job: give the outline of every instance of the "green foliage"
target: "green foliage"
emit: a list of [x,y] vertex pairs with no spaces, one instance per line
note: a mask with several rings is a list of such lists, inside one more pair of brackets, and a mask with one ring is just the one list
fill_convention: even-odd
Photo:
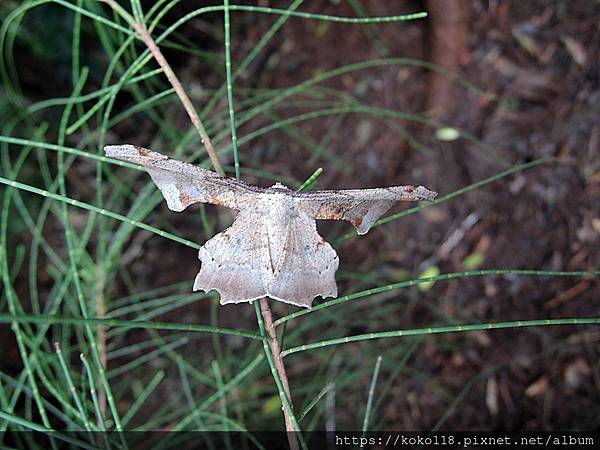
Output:
[[[136,258],[141,246],[164,237],[195,251],[202,245],[182,235],[160,212],[161,196],[137,166],[103,157],[101,148],[118,137],[132,140],[143,135],[138,123],[150,123],[157,132],[148,139],[156,149],[170,149],[173,155],[209,167],[194,127],[177,119],[180,103],[146,49],[139,44],[127,19],[142,18],[160,46],[197,58],[223,85],[191,94],[220,157],[234,164],[226,167],[230,174],[285,182],[299,189],[311,189],[323,171],[317,165],[332,158],[326,150],[332,134],[318,141],[302,132],[299,124],[328,116],[344,119],[347,114],[371,115],[387,122],[412,121],[439,130],[454,130],[423,116],[370,106],[346,92],[324,87],[324,81],[370,68],[403,66],[442,71],[426,62],[399,58],[383,58],[355,63],[318,73],[300,84],[282,89],[243,88],[235,83],[289,20],[320,20],[324,28],[334,22],[365,26],[370,40],[384,57],[388,52],[375,24],[423,18],[424,14],[367,18],[359,0],[351,1],[356,19],[297,12],[303,1],[297,0],[286,10],[238,5],[201,7],[167,25],[166,12],[176,10],[178,0],[158,1],[146,12],[138,1],[131,1],[131,17],[111,13],[104,3],[88,0],[25,1],[11,6],[0,28],[1,73],[4,96],[0,95],[2,210],[0,224],[0,265],[3,287],[0,302],[0,323],[11,328],[22,365],[15,373],[0,372],[0,436],[8,430],[81,430],[77,443],[94,443],[88,432],[111,429],[237,430],[259,428],[282,429],[281,406],[293,412],[297,430],[321,429],[326,412],[324,398],[330,395],[360,392],[358,411],[364,409],[363,430],[381,428],[385,422],[377,408],[421,341],[405,337],[501,328],[600,323],[595,317],[448,325],[442,316],[428,328],[404,329],[388,320],[403,307],[390,296],[416,285],[426,292],[436,283],[476,276],[584,276],[590,273],[505,269],[476,270],[484,261],[473,254],[463,262],[468,272],[442,273],[433,265],[417,278],[393,283],[377,279],[375,273],[348,277],[354,289],[309,310],[288,312],[275,323],[285,332],[287,362],[293,368],[310,365],[316,375],[299,383],[292,379],[293,408],[283,396],[256,303],[258,325],[228,307],[227,314],[239,315],[239,324],[219,314],[211,295],[192,293],[188,282],[143,289],[127,263]],[[253,161],[248,144],[279,129],[312,152],[308,180],[286,179]],[[42,64],[59,65],[68,89],[55,97],[31,103],[22,91],[20,79],[29,70],[16,64],[21,52],[36,56]],[[230,51],[235,42],[229,22],[242,14],[273,14],[273,25],[245,58],[237,62]],[[224,59],[181,37],[181,27],[210,13],[224,14]],[[395,347],[373,350],[382,354],[374,366],[336,359],[333,346],[353,342],[366,348],[379,338],[394,339]],[[521,165],[508,165],[506,170],[439,197],[435,204],[451,201],[467,192],[551,161],[539,160]],[[350,314],[364,318],[366,330],[380,323],[393,330],[354,334]],[[464,131],[439,139],[466,139],[500,160],[495,151]],[[431,206],[424,204],[379,220],[377,227]],[[311,111],[281,118],[278,114],[303,102],[311,102]],[[202,222],[208,236],[215,223],[203,209]],[[58,448],[58,441],[73,442],[71,435],[55,433],[52,444]],[[356,235],[338,228],[337,244]],[[269,118],[268,125],[253,129],[255,118]],[[369,390],[356,388],[359,380],[371,381]],[[457,82],[479,94],[475,87],[452,75]],[[174,322],[168,315],[178,313],[187,320]],[[177,272],[178,267],[160,268]]]

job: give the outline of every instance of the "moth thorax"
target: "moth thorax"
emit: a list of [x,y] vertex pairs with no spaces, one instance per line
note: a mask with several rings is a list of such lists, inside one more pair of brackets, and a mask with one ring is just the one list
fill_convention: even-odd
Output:
[[269,252],[272,270],[275,271],[282,259],[285,255],[287,247],[287,241],[291,230],[290,225],[298,216],[292,196],[281,193],[271,193],[266,195],[265,202],[265,213],[269,245]]
[[266,195],[265,201],[265,205],[268,211],[267,212],[271,218],[275,219],[282,224],[292,218],[297,216],[296,208],[293,197],[284,193],[270,193]]

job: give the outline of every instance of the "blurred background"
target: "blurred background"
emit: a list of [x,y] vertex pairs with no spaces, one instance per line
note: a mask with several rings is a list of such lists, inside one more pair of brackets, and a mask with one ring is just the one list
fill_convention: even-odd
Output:
[[[349,24],[240,11],[231,12],[231,53],[234,73],[252,51],[260,50],[234,81],[242,179],[265,187],[279,181],[297,189],[318,167],[324,168],[313,189],[337,189],[421,183],[443,196],[519,165],[552,158],[371,230],[365,237],[344,237],[352,228],[346,223],[321,222],[318,231],[335,246],[341,260],[337,278],[340,296],[425,276],[482,269],[529,269],[537,271],[598,271],[600,262],[600,2],[596,1],[410,1],[340,0],[293,2],[263,0],[246,4],[346,17],[390,16],[427,11],[428,18],[386,23]],[[369,340],[298,353],[285,358],[294,402],[299,411],[318,399],[302,421],[303,429],[361,429],[376,360],[381,356],[370,422],[372,430],[487,430],[599,429],[600,423],[600,334],[597,327],[568,325]],[[127,28],[127,24],[98,2],[69,0],[34,7],[32,2],[2,1],[2,84],[0,95],[2,177],[58,193],[59,153],[34,143],[53,143],[99,155],[104,144],[131,143],[211,167],[182,107],[153,60],[133,74],[146,77],[114,88],[144,50],[143,43],[127,41],[129,35],[102,22],[101,17]],[[235,378],[262,350],[261,342],[214,334],[117,328],[95,329],[100,355],[127,429],[222,429],[234,422],[248,429],[283,429],[280,403],[266,362],[256,363],[242,379]],[[599,316],[600,300],[597,276],[518,275],[505,273],[497,276],[468,276],[371,294],[285,322],[284,347],[372,332],[447,325]],[[199,264],[197,250],[78,208],[68,207],[68,226],[72,231],[82,295],[91,317],[199,324],[256,331],[256,316],[252,305],[218,306],[218,296],[190,292]],[[14,189],[10,201],[4,193],[2,207],[8,217],[3,233],[4,271],[0,311],[8,315],[13,300],[19,313],[80,317],[79,298],[69,274],[69,258],[61,202]],[[168,210],[147,174],[65,154],[66,196],[131,217],[200,244],[232,223],[231,212],[218,207],[192,208],[178,215]],[[233,171],[225,90],[223,14],[220,10],[188,19],[159,45],[199,111],[230,175]],[[93,351],[81,325],[20,324],[25,354],[35,356],[30,365],[53,427],[76,428],[64,375],[51,343],[60,342],[77,388],[85,398],[90,385],[78,354]],[[0,324],[1,409],[42,424],[13,326]],[[211,2],[179,1],[156,9],[155,38],[185,15]],[[297,309],[272,302],[276,318]],[[233,379],[233,386],[215,401],[203,402]],[[111,427],[110,411],[100,391],[100,409]],[[262,47],[261,40],[280,21],[276,31]],[[60,125],[69,98],[73,108]],[[95,418],[91,398],[83,406]],[[77,14],[78,6],[94,17]],[[408,208],[398,204],[391,214]]]

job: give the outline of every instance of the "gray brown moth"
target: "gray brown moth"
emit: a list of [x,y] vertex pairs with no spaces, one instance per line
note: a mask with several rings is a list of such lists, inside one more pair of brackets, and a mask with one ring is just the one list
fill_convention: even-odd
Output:
[[433,200],[438,194],[421,186],[400,186],[371,189],[296,192],[279,183],[267,188],[251,185],[184,162],[171,159],[165,155],[132,145],[105,146],[106,156],[139,164],[144,167],[162,193],[170,209],[179,212],[191,204],[199,202],[220,205],[239,211],[232,225],[206,242],[199,252],[202,268],[196,277],[193,289],[205,291],[215,290],[219,292],[221,304],[248,302],[267,296],[280,301],[309,308],[315,297],[337,297],[335,275],[339,261],[335,250],[318,234],[315,219],[348,220],[356,227],[358,234],[365,234],[376,221],[397,201]]

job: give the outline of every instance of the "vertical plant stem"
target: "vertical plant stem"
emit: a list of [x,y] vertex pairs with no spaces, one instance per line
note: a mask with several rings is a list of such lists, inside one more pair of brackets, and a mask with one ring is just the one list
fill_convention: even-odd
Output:
[[[287,390],[289,393],[289,386],[283,363],[280,365],[275,364],[276,356],[281,359],[280,346],[276,334],[271,338],[271,333],[275,331],[267,298],[263,298],[255,306],[260,333],[263,338],[263,348],[279,393],[282,404],[288,439],[291,450],[298,450],[298,437],[303,448],[307,448],[301,436],[299,425],[294,415],[291,403],[285,389],[283,380],[288,384]],[[269,328],[271,332],[266,331],[266,322],[270,322]],[[279,369],[283,369],[283,377]],[[266,304],[263,310],[263,303],[267,303]],[[263,320],[266,315],[268,320]]]
[[86,373],[88,378],[88,382],[90,393],[95,412],[98,429],[105,442],[105,448],[111,449],[109,448],[107,434],[104,432],[105,428],[105,421],[104,416],[101,410],[97,395],[96,387],[96,383],[93,376],[92,369],[84,354],[82,352],[80,355],[80,359],[82,362]]
[[76,389],[69,371],[69,369],[65,360],[59,343],[55,342],[54,344],[56,353],[58,357],[69,390],[72,396],[76,406],[81,416],[85,429],[89,432],[91,431],[91,426]]
[[260,300],[260,307],[264,322],[266,332],[268,337],[269,345],[272,351],[276,367],[279,374],[286,394],[291,405],[292,401],[289,385],[289,383],[281,355],[281,351],[279,342],[273,320],[272,315],[268,301],[268,298],[264,298]]
[[[265,330],[268,338],[268,342],[274,361],[275,367],[291,409],[293,404],[287,375],[281,354],[281,350],[267,297],[260,300],[260,310],[263,318]],[[285,420],[286,430],[288,433],[288,439],[292,450],[298,450],[298,442],[295,435],[296,430],[294,426],[293,419],[290,413],[284,405],[282,405]]]
[[[255,59],[263,48],[270,42],[272,38],[281,28],[291,16],[287,15],[281,15],[277,20],[253,48],[236,69],[232,76],[232,82],[246,70]],[[226,89],[226,84],[218,89],[207,103],[203,110],[205,112],[211,111],[221,99],[224,94]],[[302,4],[304,0],[296,0],[288,7],[288,11],[294,11]]]
[[[96,297],[96,316],[101,319],[105,317],[106,311],[104,292],[105,279],[104,270],[104,266],[98,265],[97,270]],[[107,370],[106,330],[106,328],[100,325],[97,329],[98,348],[100,361],[104,370]],[[106,412],[106,396],[103,388],[98,390],[99,398],[100,408],[104,416]]]
[[229,0],[224,0],[224,24],[226,68],[226,86],[228,101],[228,110],[230,118],[231,128],[231,136],[234,160],[235,174],[236,178],[239,179],[240,175],[239,157],[237,143],[237,133],[235,115],[233,97],[233,88],[232,81],[231,60],[230,37],[230,25]]
[[368,395],[367,405],[363,422],[362,427],[362,436],[364,437],[368,430],[371,415],[374,393],[379,373],[382,360],[382,356],[379,355],[376,362],[370,386],[369,390]]

